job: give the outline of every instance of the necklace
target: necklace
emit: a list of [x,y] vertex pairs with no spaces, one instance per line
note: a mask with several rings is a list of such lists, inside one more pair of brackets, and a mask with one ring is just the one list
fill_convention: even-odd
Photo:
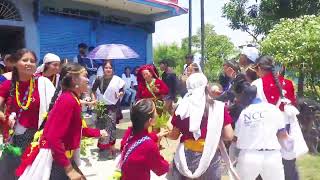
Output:
[[76,94],[75,96],[73,92],[72,94],[73,98],[75,99],[78,104],[79,105],[80,105],[80,101],[78,97],[76,97]]
[[23,110],[28,110],[28,109],[30,105],[32,100],[32,96],[34,89],[34,78],[31,78],[30,81],[29,88],[30,89],[25,92],[25,97],[24,95],[23,101],[25,101],[27,102],[23,105],[20,100],[19,97],[20,97],[19,88],[19,82],[16,82],[16,86],[15,88],[16,94],[15,92],[16,96],[16,101],[19,107]]

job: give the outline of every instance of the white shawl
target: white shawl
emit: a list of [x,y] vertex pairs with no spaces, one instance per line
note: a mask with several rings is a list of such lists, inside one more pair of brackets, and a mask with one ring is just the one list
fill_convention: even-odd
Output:
[[[40,100],[40,105],[38,119],[38,128],[40,127],[44,119],[44,116],[47,112],[49,108],[50,103],[55,91],[55,88],[50,80],[45,77],[41,76],[38,79],[38,89]],[[15,134],[18,135],[24,134],[26,130],[27,129],[18,122],[20,121],[18,121],[14,128],[15,130]]]
[[[200,160],[198,168],[196,169],[194,173],[191,172],[188,167],[186,160],[184,148],[184,144],[180,143],[176,151],[176,153],[174,159],[175,164],[177,168],[182,175],[187,177],[193,179],[200,177],[203,173],[205,173],[209,166],[215,154],[220,141],[221,133],[223,125],[224,119],[224,108],[225,104],[222,102],[218,101],[214,101],[214,104],[210,105],[209,106],[208,121],[207,128],[207,132],[202,156]],[[194,110],[191,112],[195,112]]]
[[206,100],[205,89],[208,83],[207,79],[203,73],[195,73],[191,75],[187,79],[186,83],[188,91],[187,93],[180,102],[176,110],[175,114],[181,118],[182,120],[188,118],[189,118],[190,122],[189,127],[189,131],[193,133],[194,138],[197,140],[201,135],[201,131],[200,127],[202,119],[204,112]]
[[[107,88],[103,94],[102,93],[99,88],[97,89],[96,94],[97,92],[97,97],[98,101],[100,101],[105,103],[108,105],[115,105],[118,101],[121,98],[117,97],[116,98],[116,93],[119,93],[119,90],[124,87],[125,83],[121,78],[115,75],[114,75],[111,80]],[[100,88],[100,83],[99,86]]]
[[41,76],[41,77],[38,78],[38,90],[40,98],[40,106],[39,113],[38,128],[40,127],[43,121],[43,118],[44,116],[47,112],[48,111],[51,100],[55,92],[55,87],[49,79]]
[[[287,142],[280,141],[280,143],[282,147],[281,151],[282,155],[283,158],[287,160],[291,160],[300,156],[307,153],[309,151],[303,136],[298,120],[296,116],[300,113],[299,112],[294,106],[289,103],[291,103],[289,99],[283,98],[285,99],[279,99],[279,100],[276,105],[278,108],[283,101],[284,105],[284,111],[283,113],[285,117],[286,124],[290,124],[290,130],[289,134],[292,139],[289,140],[292,141],[293,139],[293,149],[289,150],[288,151],[286,146]],[[268,102],[264,93],[263,88],[263,83],[261,78],[260,78],[251,83],[257,87],[257,98],[258,98],[265,102]]]

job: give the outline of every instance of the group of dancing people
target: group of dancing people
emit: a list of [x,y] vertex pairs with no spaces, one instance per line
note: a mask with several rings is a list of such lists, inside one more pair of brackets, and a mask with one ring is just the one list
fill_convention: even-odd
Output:
[[[220,84],[208,82],[199,65],[192,62],[188,55],[183,78],[176,79],[182,87],[177,88],[183,92],[180,99],[175,106],[175,93],[171,90],[175,86],[166,83],[166,77],[174,78],[165,61],[161,62],[165,76],[160,77],[155,65],[142,65],[137,71],[137,97],[130,110],[130,119],[132,123],[123,136],[118,157],[115,146],[117,121],[121,119],[120,102],[125,93],[126,82],[114,74],[112,60],[105,60],[103,66],[103,75],[96,78],[90,90],[87,68],[75,63],[62,63],[57,55],[49,53],[44,58],[43,65],[36,69],[37,59],[35,53],[26,49],[19,50],[5,59],[8,65],[8,72],[0,76],[0,104],[2,108],[0,115],[5,143],[22,149],[22,156],[18,156],[13,153],[3,153],[0,163],[0,177],[9,180],[13,179],[60,180],[66,179],[77,180],[86,179],[80,169],[80,145],[82,137],[94,137],[99,138],[97,147],[102,151],[108,150],[116,159],[116,172],[112,179],[131,180],[146,180],[151,178],[151,171],[160,176],[166,174],[166,179],[179,180],[190,179],[207,180],[220,180],[222,176],[222,161],[226,162],[229,173],[234,179],[251,180],[258,178],[266,180],[295,180],[299,179],[295,163],[296,158],[307,151],[296,116],[298,112],[294,106],[296,102],[293,83],[284,77],[281,71],[277,70],[274,58],[267,56],[258,56],[257,52],[249,47],[241,53],[239,63],[234,60],[226,61],[223,66],[223,74],[220,79]],[[167,162],[160,153],[160,140],[166,138],[179,141],[172,163]],[[98,103],[103,112],[97,117],[96,128],[88,127],[82,117],[82,106],[95,107]],[[158,117],[167,112],[171,117],[168,123],[170,128],[155,128]]]

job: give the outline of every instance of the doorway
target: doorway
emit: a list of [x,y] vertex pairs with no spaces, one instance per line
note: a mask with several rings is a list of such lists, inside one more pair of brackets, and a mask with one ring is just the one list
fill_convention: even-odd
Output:
[[25,47],[25,36],[24,29],[23,27],[5,26],[0,26],[0,54],[6,54],[15,52],[17,50]]

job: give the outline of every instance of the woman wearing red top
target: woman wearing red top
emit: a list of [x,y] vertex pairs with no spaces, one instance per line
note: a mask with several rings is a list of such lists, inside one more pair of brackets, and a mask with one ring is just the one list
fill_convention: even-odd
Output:
[[55,87],[58,87],[59,81],[59,73],[61,61],[59,56],[56,55],[51,53],[47,53],[44,57],[43,62],[43,64],[37,68],[37,75],[47,77],[52,82]]
[[[8,80],[2,83],[0,87],[0,106],[6,105],[6,110],[5,115],[4,122],[9,124],[14,130],[14,134],[8,141],[13,145],[20,148],[23,152],[27,146],[32,140],[34,134],[37,130],[43,119],[43,113],[45,113],[55,89],[51,82],[46,78],[40,77],[36,77],[33,75],[36,69],[36,64],[37,60],[34,52],[26,49],[19,50],[11,56],[14,65],[12,73],[12,80]],[[0,177],[7,180],[15,179],[15,168],[19,165],[20,157],[17,157],[10,154],[4,154],[4,158],[0,162]],[[4,117],[3,113],[1,111],[0,116]]]
[[174,158],[172,175],[169,179],[179,180],[188,179],[196,179],[200,180],[204,179],[221,180],[220,160],[220,153],[218,149],[218,145],[221,137],[226,140],[231,140],[233,136],[233,131],[231,126],[232,120],[223,102],[213,100],[207,88],[207,78],[201,73],[194,73],[189,76],[186,83],[188,92],[181,101],[176,110],[171,122],[174,127],[167,137],[171,139],[178,139],[182,133],[180,140],[180,144],[178,147]]
[[[289,105],[296,105],[296,100],[294,88],[292,81],[288,80],[281,76],[278,76],[275,71],[275,67],[273,58],[268,56],[262,56],[256,60],[255,67],[257,74],[260,78],[251,83],[257,87],[257,97],[263,101],[273,104],[279,107],[282,112],[284,113],[286,122],[286,128],[290,136],[294,136],[293,138],[295,142],[295,152],[288,152],[283,148],[281,151],[283,160],[285,175],[285,180],[298,180],[299,178],[297,170],[295,163],[297,156],[306,153],[308,149],[304,140],[302,136],[301,130],[298,122],[296,118],[297,110],[292,111],[295,108]],[[291,112],[288,112],[289,109]]]
[[[79,149],[81,136],[89,136],[98,137],[100,134],[99,130],[89,129],[88,128],[82,129],[81,104],[80,106],[79,96],[88,90],[88,85],[89,81],[87,77],[87,72],[83,67],[77,64],[68,64],[61,70],[61,83],[62,93],[58,98],[49,114],[43,130],[43,134],[39,142],[39,145],[30,151],[24,156],[24,160],[17,171],[17,173],[20,177],[20,179],[39,179],[62,180],[70,178],[71,180],[76,179],[81,179],[82,175],[77,171],[75,169],[79,162]],[[60,90],[60,87],[56,92],[56,93],[53,99],[55,100]],[[63,119],[61,115],[61,114],[63,114]]]
[[152,100],[148,99],[142,99],[135,104],[131,109],[130,118],[132,122],[132,127],[127,130],[121,142],[121,159],[119,163],[119,168],[121,169],[122,175],[121,180],[150,180],[150,170],[154,172],[158,176],[165,174],[169,169],[169,165],[167,161],[162,157],[159,151],[157,144],[158,137],[166,133],[161,133],[157,135],[153,133],[148,133],[148,127],[155,123],[156,111],[155,105]]
[[158,74],[154,66],[152,65],[145,65],[141,67],[140,66],[137,77],[138,84],[137,99],[142,99],[147,98],[158,99],[162,100],[163,97],[168,94],[169,91],[167,85],[160,79],[159,78]]

